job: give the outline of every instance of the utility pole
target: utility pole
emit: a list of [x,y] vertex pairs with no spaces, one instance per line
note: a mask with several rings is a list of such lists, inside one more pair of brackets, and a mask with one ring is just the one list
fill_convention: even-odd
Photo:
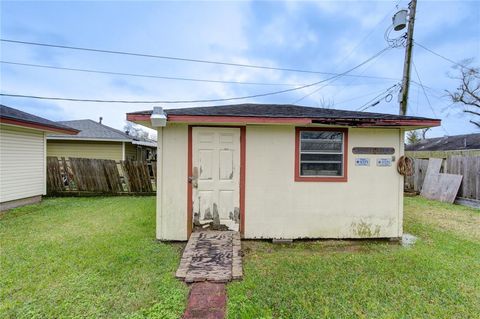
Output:
[[416,8],[417,0],[412,0],[409,5],[409,17],[407,33],[406,45],[404,66],[402,83],[401,94],[400,106],[399,115],[406,115],[407,111],[407,107],[409,88],[411,68],[411,62],[413,42],[414,24],[415,20]]

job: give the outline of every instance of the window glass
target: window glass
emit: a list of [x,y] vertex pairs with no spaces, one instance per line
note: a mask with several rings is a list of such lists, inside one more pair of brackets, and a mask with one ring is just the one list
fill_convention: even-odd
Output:
[[316,177],[327,176],[343,176],[343,166],[344,158],[343,149],[344,137],[343,132],[329,131],[300,131],[300,176],[312,176]]

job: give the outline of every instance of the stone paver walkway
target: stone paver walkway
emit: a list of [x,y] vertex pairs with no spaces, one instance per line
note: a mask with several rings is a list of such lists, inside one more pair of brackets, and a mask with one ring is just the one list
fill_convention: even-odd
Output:
[[181,279],[188,283],[204,281],[217,282],[228,282],[234,279],[242,279],[242,265],[241,252],[240,233],[233,231],[201,231],[192,233],[183,253],[179,267],[176,273],[176,277]]
[[226,294],[225,283],[198,282],[191,285],[187,307],[183,317],[185,319],[222,319],[225,317],[226,305]]

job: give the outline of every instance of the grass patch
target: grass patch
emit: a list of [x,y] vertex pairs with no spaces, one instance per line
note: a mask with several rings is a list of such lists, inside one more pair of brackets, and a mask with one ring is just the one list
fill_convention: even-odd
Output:
[[69,198],[47,199],[40,204],[15,209],[0,217],[0,283],[0,318],[117,318],[121,317],[144,318],[179,318],[183,310],[187,291],[186,287],[174,278],[182,246],[161,244],[155,241],[155,197],[111,197],[107,198]]
[[244,280],[228,285],[228,318],[478,318],[480,310],[480,241],[475,233],[480,227],[478,211],[460,206],[433,202],[418,197],[405,199],[405,231],[414,234],[420,238],[413,247],[405,248],[385,243],[371,242],[353,246],[341,241],[321,241],[299,242],[292,245],[276,245],[266,242],[243,242],[246,255],[244,261]]
[[[274,245],[268,242],[254,241],[243,241],[245,276],[243,281],[228,284],[228,318],[477,318],[480,311],[480,211],[460,206],[438,203],[417,197],[405,199],[405,231],[420,237],[414,247],[406,248],[384,242],[360,241],[299,241],[291,245]],[[162,244],[155,241],[155,198],[111,197],[107,198],[64,198],[44,200],[41,204],[16,209],[0,217],[0,318],[180,318],[185,306],[187,287],[173,277],[178,264],[182,245]]]
[[472,239],[476,241],[480,241],[480,210],[459,205],[455,205],[434,201],[427,200],[421,197],[416,197],[405,200],[405,221],[407,226],[417,224],[425,224],[433,226],[437,229],[454,233],[460,236]]

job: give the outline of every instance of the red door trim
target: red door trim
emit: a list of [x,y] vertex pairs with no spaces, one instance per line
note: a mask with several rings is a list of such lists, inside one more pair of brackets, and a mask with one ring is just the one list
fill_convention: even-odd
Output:
[[[295,163],[294,167],[295,171],[294,178],[295,182],[348,182],[348,128],[337,128],[315,127],[295,127]],[[344,145],[343,154],[344,161],[343,176],[337,177],[312,177],[300,176],[300,132],[304,130],[307,131],[336,131],[343,132],[344,136]]]
[[[187,154],[188,158],[187,163],[187,171],[188,177],[193,175],[193,151],[192,128],[195,127],[213,127],[236,128],[240,128],[240,183],[239,187],[240,223],[239,227],[240,229],[240,233],[243,238],[245,227],[245,193],[246,171],[246,126],[241,126],[199,125],[188,125],[188,147]],[[193,220],[193,191],[191,182],[187,180],[187,238],[189,238],[192,232]]]

